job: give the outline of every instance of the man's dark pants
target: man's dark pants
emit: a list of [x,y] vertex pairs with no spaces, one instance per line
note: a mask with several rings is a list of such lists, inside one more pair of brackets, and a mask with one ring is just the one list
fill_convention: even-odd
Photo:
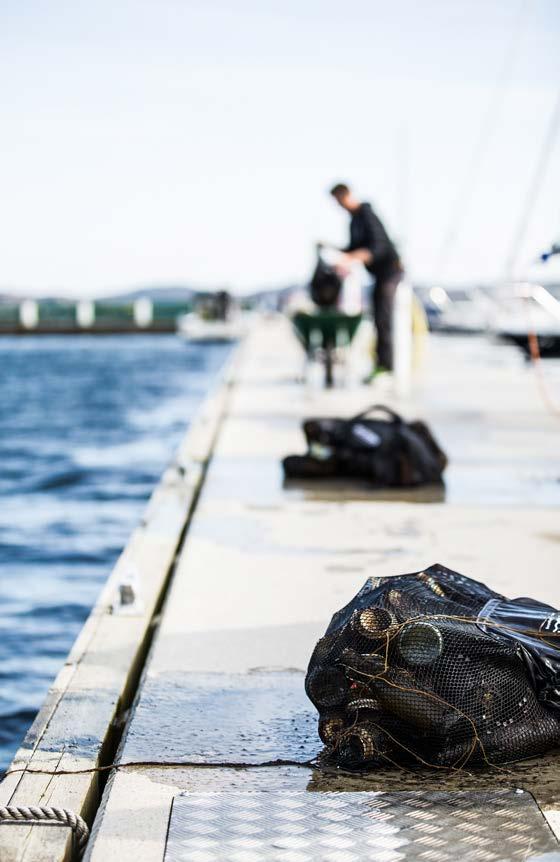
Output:
[[398,271],[384,277],[377,277],[373,295],[373,315],[377,333],[377,365],[389,370],[393,370],[393,311],[395,295],[398,285],[402,278],[402,272]]

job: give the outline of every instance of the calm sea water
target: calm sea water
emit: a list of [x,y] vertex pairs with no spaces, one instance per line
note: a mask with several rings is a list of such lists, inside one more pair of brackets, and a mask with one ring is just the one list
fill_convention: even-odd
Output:
[[0,771],[7,766],[33,718],[162,471],[227,356],[228,347],[187,345],[174,336],[68,337],[0,338],[0,725]]

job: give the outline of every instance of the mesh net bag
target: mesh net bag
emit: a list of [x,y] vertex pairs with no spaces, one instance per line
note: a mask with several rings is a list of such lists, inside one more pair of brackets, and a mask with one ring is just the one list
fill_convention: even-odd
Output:
[[559,613],[552,608],[526,598],[510,601],[481,584],[437,564],[421,572],[388,578],[370,578],[353,600],[336,614],[312,654],[305,682],[307,694],[319,712],[319,734],[325,746],[324,758],[346,768],[364,768],[390,764],[418,763],[435,767],[462,767],[469,763],[504,763],[540,753],[560,742],[560,653],[557,648],[560,629]]

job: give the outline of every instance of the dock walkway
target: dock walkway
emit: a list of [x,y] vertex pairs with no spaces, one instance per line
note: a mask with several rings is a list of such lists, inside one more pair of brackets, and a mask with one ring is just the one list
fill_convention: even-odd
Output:
[[[97,814],[86,857],[89,862],[152,862],[213,859],[207,838],[190,836],[190,855],[181,855],[180,822],[194,815],[184,794],[219,793],[241,807],[243,823],[275,813],[254,811],[256,795],[243,809],[246,792],[283,793],[311,819],[320,800],[352,799],[355,808],[362,804],[364,790],[386,793],[389,807],[421,793],[435,806],[438,792],[469,791],[491,813],[493,791],[506,794],[495,804],[512,815],[501,822],[503,848],[514,831],[515,789],[531,792],[551,829],[536,809],[524,812],[536,828],[531,853],[553,850],[560,833],[560,776],[556,754],[500,770],[435,778],[387,768],[363,777],[321,773],[309,764],[319,750],[315,712],[303,693],[304,674],[311,651],[334,611],[347,602],[368,577],[402,574],[440,562],[511,596],[528,594],[560,607],[560,582],[556,576],[560,549],[558,420],[545,412],[531,369],[512,348],[491,346],[478,339],[435,337],[409,400],[377,398],[374,389],[310,391],[296,381],[303,359],[286,321],[278,318],[258,323],[241,349],[230,390],[222,390],[198,456],[199,472],[195,491],[179,505],[175,495],[157,517],[158,542],[166,533],[165,563],[155,567],[170,574],[170,556],[180,547],[161,614],[154,594],[145,597],[145,612],[135,634],[127,633],[124,664],[131,662],[134,636],[146,644],[148,619],[155,630],[149,653],[136,691],[116,758],[121,767],[110,774]],[[339,484],[283,486],[280,460],[286,454],[304,450],[300,421],[307,415],[353,415],[374,400],[387,401],[410,418],[425,417],[451,458],[444,492],[375,492]],[[84,790],[85,777],[13,775],[0,784],[0,804],[59,804],[94,816],[96,784]],[[69,850],[50,829],[0,826],[1,862],[56,862]],[[104,632],[105,655],[97,645],[92,655],[97,674],[86,681],[90,721],[112,722],[126,673],[113,686],[102,683],[108,673],[120,674],[109,628]],[[460,837],[450,830],[444,847],[408,858],[529,859],[525,845],[513,842],[511,855],[466,856]],[[40,763],[66,763],[61,727],[75,739],[72,698],[66,700],[66,724],[57,726],[48,755],[43,745]],[[278,834],[279,859],[296,862],[313,858]],[[268,858],[246,837],[244,847],[230,858],[250,862]],[[68,761],[77,764],[103,762],[96,750]],[[13,764],[32,763],[29,741]],[[93,702],[96,677],[101,681],[99,708]],[[93,640],[81,638],[86,658]],[[369,858],[356,851],[344,859]],[[158,578],[157,597],[166,592]],[[353,797],[330,797],[341,790]]]

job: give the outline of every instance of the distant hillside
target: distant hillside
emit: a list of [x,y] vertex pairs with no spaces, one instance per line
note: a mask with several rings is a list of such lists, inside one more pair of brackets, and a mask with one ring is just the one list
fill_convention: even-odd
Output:
[[276,302],[287,298],[295,290],[301,288],[301,285],[292,285],[288,286],[264,289],[258,291],[252,292],[242,297],[243,299],[255,302],[259,302],[271,300]]
[[[211,296],[219,290],[225,288],[203,289],[196,290],[191,288],[178,286],[171,286],[167,287],[154,287],[142,288],[103,298],[103,303],[128,303],[145,296],[155,302],[189,302],[198,297],[202,298]],[[254,292],[239,297],[242,301],[257,302],[268,301],[277,302],[279,298],[284,297],[292,291],[293,287],[272,288]]]
[[171,302],[175,303],[190,302],[198,292],[194,289],[182,286],[163,286],[161,287],[151,287],[141,288],[102,298],[103,303],[128,303],[144,297],[148,298],[155,302]]
[[[206,289],[196,289],[184,286],[148,286],[125,291],[107,296],[100,296],[95,299],[104,305],[118,305],[129,304],[140,298],[148,298],[156,304],[190,304],[198,298],[202,300],[206,297],[210,297],[222,288]],[[271,307],[276,306],[294,289],[290,286],[259,290],[237,297],[245,304],[264,304]],[[73,305],[79,297],[56,296],[52,294],[45,296],[34,296],[39,302],[66,305]],[[26,296],[13,294],[6,292],[0,292],[0,303],[12,304],[21,302]]]
[[[139,298],[146,297],[158,303],[178,303],[189,302],[200,292],[187,287],[177,286],[165,286],[163,287],[152,287],[140,288],[112,295],[96,297],[97,301],[107,304],[115,304],[130,303]],[[51,295],[33,296],[39,301],[66,304],[74,304],[79,297]],[[0,292],[0,302],[9,303],[18,303],[26,298],[25,294],[14,294],[6,292]]]

